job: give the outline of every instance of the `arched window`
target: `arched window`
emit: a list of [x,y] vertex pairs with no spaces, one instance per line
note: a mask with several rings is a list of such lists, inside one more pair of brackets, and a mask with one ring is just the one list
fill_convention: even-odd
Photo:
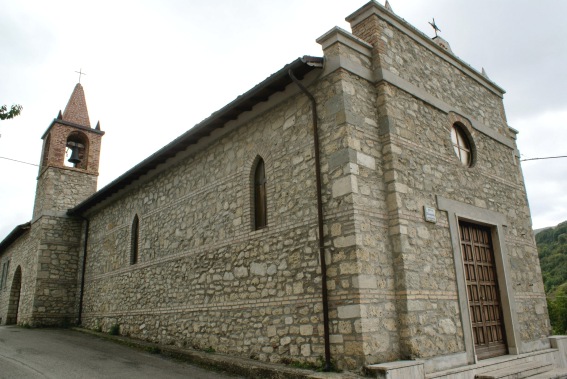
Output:
[[259,158],[256,164],[254,172],[254,225],[255,231],[266,227],[267,223],[267,207],[266,184],[265,167],[263,159]]
[[471,144],[467,135],[461,126],[456,123],[452,125],[451,132],[451,138],[455,153],[459,159],[462,164],[467,167],[470,167],[472,163],[472,153]]
[[135,215],[134,219],[132,223],[131,234],[131,243],[130,260],[130,264],[132,265],[137,263],[138,262],[139,252],[139,220],[138,215]]
[[0,277],[0,290],[5,289],[6,289],[7,285],[7,279],[8,277],[10,260],[7,260],[2,263],[2,273]]

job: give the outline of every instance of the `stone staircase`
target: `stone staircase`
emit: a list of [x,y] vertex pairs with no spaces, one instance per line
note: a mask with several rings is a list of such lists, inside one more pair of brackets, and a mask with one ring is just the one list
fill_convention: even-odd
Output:
[[366,375],[374,378],[387,379],[522,379],[526,378],[533,379],[567,379],[567,336],[550,337],[552,348],[518,355],[508,355],[482,360],[475,364],[453,368],[441,371],[427,372],[425,361],[400,361],[366,366]]
[[484,360],[474,365],[456,368],[440,372],[430,373],[425,375],[425,379],[522,379],[526,378],[535,379],[567,379],[567,368],[563,366],[557,349],[547,349],[545,350],[514,356],[505,356]]
[[563,368],[556,368],[553,363],[536,361],[534,362],[529,362],[520,364],[516,364],[512,366],[499,369],[480,374],[475,375],[475,379],[522,379],[526,378],[535,379],[562,379],[567,378],[567,369]]

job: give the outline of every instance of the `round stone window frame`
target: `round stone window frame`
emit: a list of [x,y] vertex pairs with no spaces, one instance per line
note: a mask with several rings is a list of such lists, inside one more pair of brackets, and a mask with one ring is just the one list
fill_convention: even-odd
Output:
[[[450,134],[449,136],[450,144],[451,149],[454,155],[462,166],[467,168],[474,167],[476,160],[476,147],[474,141],[467,125],[463,122],[460,119],[451,123],[449,130]],[[456,136],[461,138],[468,146],[469,159],[464,163],[462,157],[457,151],[457,149],[462,150],[467,150],[466,148],[462,148],[459,144],[455,144],[453,137],[454,132]]]

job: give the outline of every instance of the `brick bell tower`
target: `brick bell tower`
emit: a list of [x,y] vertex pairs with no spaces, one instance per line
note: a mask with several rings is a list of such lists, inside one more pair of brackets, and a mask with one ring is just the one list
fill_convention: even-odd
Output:
[[42,137],[43,141],[43,149],[39,172],[34,210],[34,219],[46,213],[65,212],[78,204],[96,191],[101,143],[101,139],[104,134],[100,129],[100,125],[98,122],[95,128],[91,128],[83,87],[79,82],[75,87],[64,112],[59,114],[52,122]]
[[99,122],[95,128],[91,128],[83,87],[79,82],[75,87],[63,113],[59,112],[58,116],[51,123],[42,137],[43,147],[38,177],[32,224],[38,244],[38,253],[35,277],[36,277],[33,300],[31,324],[35,326],[58,325],[68,325],[77,323],[77,306],[78,294],[77,285],[79,269],[80,245],[83,234],[83,220],[72,218],[67,215],[67,210],[75,206],[96,192],[102,133]]

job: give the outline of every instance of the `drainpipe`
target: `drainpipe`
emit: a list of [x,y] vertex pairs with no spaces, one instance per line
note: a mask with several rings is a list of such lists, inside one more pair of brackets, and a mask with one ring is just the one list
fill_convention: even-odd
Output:
[[293,71],[289,68],[288,73],[292,80],[309,99],[311,103],[315,160],[317,197],[318,225],[319,249],[321,271],[322,287],[323,320],[324,330],[325,360],[325,366],[324,371],[331,371],[331,366],[329,320],[328,292],[327,285],[327,270],[324,246],[323,213],[322,202],[322,188],[321,179],[320,156],[318,129],[318,118],[315,98],[298,79],[294,76]]
[[84,247],[83,256],[82,269],[81,282],[79,298],[78,321],[78,325],[82,325],[82,318],[83,298],[85,283],[85,277],[87,257],[87,251],[89,232],[89,223],[90,225],[89,219],[82,216],[80,216],[86,223],[84,237]]

